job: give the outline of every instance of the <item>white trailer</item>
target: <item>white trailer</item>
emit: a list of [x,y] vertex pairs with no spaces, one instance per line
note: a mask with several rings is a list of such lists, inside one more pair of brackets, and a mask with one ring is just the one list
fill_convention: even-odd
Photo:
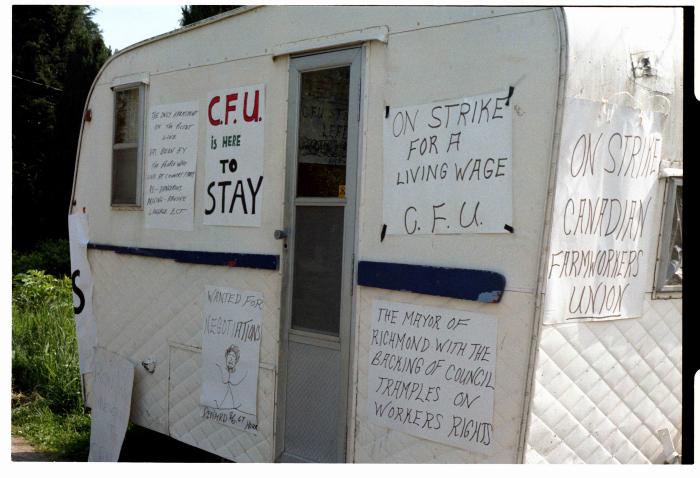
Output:
[[[129,360],[135,367],[130,420],[236,462],[659,463],[671,460],[681,441],[681,223],[677,212],[682,204],[682,10],[669,8],[429,7],[262,7],[245,7],[133,45],[110,57],[96,78],[86,104],[76,164],[71,213],[88,213],[88,256],[93,284],[94,339],[82,337],[82,351],[97,346]],[[90,406],[94,368],[86,364],[83,377],[86,400]]]

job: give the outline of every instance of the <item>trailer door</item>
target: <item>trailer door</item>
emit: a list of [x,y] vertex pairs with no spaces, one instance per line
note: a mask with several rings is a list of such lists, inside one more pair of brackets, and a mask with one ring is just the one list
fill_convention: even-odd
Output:
[[355,227],[355,209],[360,89],[360,49],[356,48],[292,58],[290,63],[288,137],[287,144],[286,226],[280,372],[278,392],[277,450],[280,461],[345,462],[350,329]]

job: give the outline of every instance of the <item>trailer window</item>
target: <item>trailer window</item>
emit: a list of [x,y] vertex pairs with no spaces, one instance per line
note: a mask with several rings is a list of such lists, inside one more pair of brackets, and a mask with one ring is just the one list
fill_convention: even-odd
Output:
[[662,223],[663,227],[660,246],[660,251],[657,266],[656,288],[657,292],[674,292],[682,290],[682,193],[683,189],[682,178],[672,178],[668,180]]
[[115,206],[141,206],[143,124],[144,100],[144,85],[133,86],[115,89],[114,129],[112,167],[112,181],[111,204]]
[[297,197],[324,197],[345,198],[348,116],[348,108],[350,67],[339,67],[303,73],[301,80],[301,102],[299,122],[298,152]]

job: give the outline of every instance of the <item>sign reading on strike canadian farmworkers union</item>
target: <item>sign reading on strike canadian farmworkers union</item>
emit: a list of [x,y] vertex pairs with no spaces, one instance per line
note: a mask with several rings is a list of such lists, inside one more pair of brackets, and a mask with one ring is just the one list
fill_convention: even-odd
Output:
[[203,223],[209,225],[236,226],[260,226],[261,220],[263,189],[263,158],[265,89],[263,84],[223,90],[211,93],[207,97],[206,179],[204,200],[201,202],[204,215]]
[[545,324],[634,318],[642,316],[648,266],[655,258],[655,237],[654,210],[657,202],[658,174],[662,153],[662,135],[664,119],[662,114],[569,97],[563,123],[550,247],[547,269],[547,281],[543,320]]

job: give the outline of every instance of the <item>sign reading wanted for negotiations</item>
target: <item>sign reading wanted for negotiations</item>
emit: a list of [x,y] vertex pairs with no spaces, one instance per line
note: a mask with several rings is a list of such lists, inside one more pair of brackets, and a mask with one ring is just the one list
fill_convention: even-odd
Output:
[[257,389],[262,322],[263,298],[259,292],[237,290],[225,287],[207,286],[204,293],[201,380],[202,385],[200,399],[203,418],[228,426],[251,432],[257,434]]

